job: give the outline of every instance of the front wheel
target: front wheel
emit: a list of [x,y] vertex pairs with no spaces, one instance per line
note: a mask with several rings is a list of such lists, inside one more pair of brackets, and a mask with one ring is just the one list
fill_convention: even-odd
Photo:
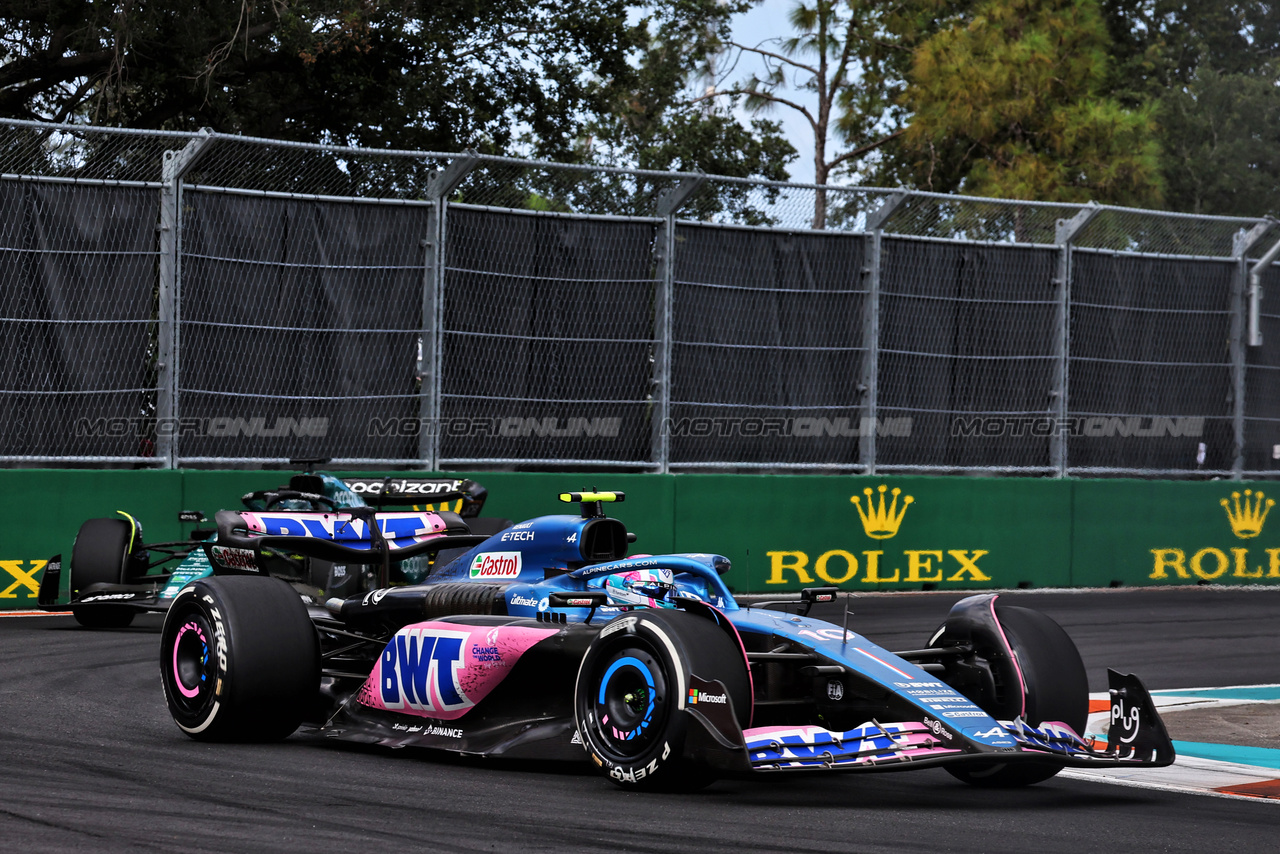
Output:
[[[1034,727],[1050,721],[1066,723],[1078,734],[1083,734],[1088,716],[1088,685],[1086,672],[1077,648],[1065,631],[1053,620],[1041,612],[1017,606],[996,605],[995,614],[1013,655],[1012,662],[1005,655],[1002,667],[993,662],[993,671],[1003,671],[1005,675],[990,696],[971,696],[975,703],[997,719],[1008,719],[1019,716]],[[1046,760],[1011,763],[995,761],[945,767],[953,776],[972,785],[991,788],[1022,787],[1054,777],[1065,766],[1059,762]],[[992,658],[1001,658],[1000,652],[992,651]]]
[[[82,595],[91,585],[100,584],[118,585],[124,583],[135,532],[130,522],[120,519],[88,519],[79,529],[73,548],[69,574],[70,594],[73,600]],[[136,610],[128,606],[95,604],[80,606],[72,604],[71,609],[75,620],[83,626],[90,628],[123,628],[131,624]]]
[[181,590],[167,613],[161,637],[160,669],[167,702],[176,724],[192,738],[209,741],[270,741],[283,739],[296,730],[315,701],[320,683],[320,652],[317,634],[298,593],[280,579],[245,576],[220,576],[199,580]]
[[722,709],[731,702],[739,726],[746,725],[751,704],[750,683],[743,654],[737,643],[711,620],[682,611],[643,610],[618,618],[606,626],[584,655],[575,689],[575,717],[583,743],[597,766],[616,783],[625,788],[649,790],[690,790],[703,787],[715,779],[714,770],[686,750],[691,718],[685,706],[701,701],[705,707]]

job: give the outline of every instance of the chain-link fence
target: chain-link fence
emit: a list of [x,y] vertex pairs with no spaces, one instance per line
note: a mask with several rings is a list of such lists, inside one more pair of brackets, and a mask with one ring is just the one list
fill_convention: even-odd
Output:
[[158,133],[6,121],[0,123],[0,323],[10,354],[0,372],[0,461],[6,464],[251,465],[323,457],[335,464],[427,468],[585,468],[674,471],[995,472],[1259,477],[1280,472],[1280,314],[1261,295],[1280,288],[1280,230],[1273,221],[859,188],[824,187],[432,152],[376,151],[218,135]]

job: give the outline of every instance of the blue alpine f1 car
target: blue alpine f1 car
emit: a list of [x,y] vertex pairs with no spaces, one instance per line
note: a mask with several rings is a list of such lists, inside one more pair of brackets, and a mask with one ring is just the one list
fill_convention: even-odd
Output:
[[[187,540],[145,543],[141,522],[131,514],[119,510],[117,518],[89,519],[81,525],[73,546],[66,596],[62,594],[62,563],[60,555],[49,560],[39,588],[38,605],[47,610],[71,610],[78,623],[91,628],[118,628],[128,626],[138,613],[166,611],[179,591],[192,581],[211,576],[230,553],[216,546],[216,530],[195,528]],[[330,474],[309,472],[292,476],[288,485],[246,493],[240,500],[249,511],[335,511],[352,508],[412,505],[426,510],[448,509],[466,519],[471,531],[494,534],[511,524],[510,520],[480,516],[488,491],[473,480],[436,477],[339,478]],[[434,554],[398,563],[400,577],[417,581],[427,573]],[[328,578],[328,568],[313,560],[308,568],[317,576],[314,582],[322,589]],[[179,511],[179,522],[199,524],[209,521],[200,511]]]
[[[1048,779],[1065,767],[1168,766],[1176,755],[1149,695],[1138,678],[1109,671],[1112,727],[1105,743],[1083,737],[1089,698],[1082,659],[1064,630],[1044,615],[983,594],[959,601],[920,649],[889,652],[846,626],[807,617],[810,605],[836,597],[834,588],[811,588],[789,603],[739,604],[722,580],[730,561],[710,553],[627,556],[635,535],[600,509],[624,494],[588,491],[559,496],[580,505],[580,513],[534,518],[491,536],[474,535],[453,512],[381,512],[362,506],[322,513],[268,509],[218,512],[210,556],[215,574],[186,585],[174,597],[162,630],[160,666],[167,704],[177,725],[195,740],[274,741],[299,730],[349,742],[432,748],[481,756],[586,761],[623,788],[671,790],[700,787],[723,775],[831,770],[874,771],[940,766],[974,786],[1022,786]],[[460,549],[419,583],[396,584],[394,566],[408,558]],[[329,573],[323,593],[315,589],[313,565]]]

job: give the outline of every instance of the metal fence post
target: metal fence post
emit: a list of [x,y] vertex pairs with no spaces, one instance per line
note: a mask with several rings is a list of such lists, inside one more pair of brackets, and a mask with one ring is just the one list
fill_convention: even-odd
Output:
[[1057,323],[1054,352],[1056,363],[1055,383],[1049,394],[1053,398],[1054,428],[1050,437],[1050,464],[1057,469],[1057,477],[1066,477],[1068,469],[1068,437],[1063,434],[1069,414],[1070,300],[1072,243],[1079,233],[1101,210],[1101,206],[1091,202],[1071,218],[1057,221],[1055,231],[1055,243],[1059,248],[1058,267],[1052,283],[1055,287]]
[[891,194],[877,209],[868,213],[866,218],[867,246],[861,272],[867,291],[863,322],[863,367],[860,386],[863,396],[863,414],[859,421],[860,439],[859,459],[865,467],[865,474],[874,475],[876,470],[876,443],[878,428],[878,379],[880,279],[881,275],[883,228],[884,224],[909,197],[909,191]]
[[176,468],[180,455],[178,423],[179,410],[178,387],[180,352],[179,327],[181,299],[181,195],[182,178],[209,148],[214,139],[211,130],[205,128],[181,150],[163,152],[159,232],[159,251],[157,371],[156,437],[156,455],[164,468]]
[[430,174],[425,195],[431,205],[426,236],[423,240],[424,257],[421,330],[421,360],[422,368],[419,410],[419,440],[418,457],[431,470],[438,470],[440,452],[443,328],[446,226],[448,198],[481,159],[473,149],[451,161],[444,169]]
[[1268,249],[1266,253],[1249,268],[1248,303],[1248,345],[1252,347],[1262,346],[1263,342],[1260,319],[1263,292],[1261,282],[1261,276],[1266,270],[1280,255],[1280,240]]
[[1232,379],[1233,450],[1232,459],[1232,480],[1241,480],[1243,475],[1245,440],[1246,356],[1246,328],[1250,334],[1257,328],[1252,324],[1257,315],[1247,309],[1246,301],[1250,276],[1247,253],[1271,228],[1271,221],[1257,223],[1248,231],[1242,229],[1233,236],[1232,256],[1236,261],[1237,270],[1232,280],[1229,344]]
[[705,181],[705,175],[683,178],[680,183],[661,192],[656,203],[656,212],[662,219],[655,236],[656,290],[654,304],[654,404],[651,423],[651,455],[660,472],[668,473],[670,469],[670,434],[668,428],[670,415],[671,361],[671,338],[673,321],[676,212]]

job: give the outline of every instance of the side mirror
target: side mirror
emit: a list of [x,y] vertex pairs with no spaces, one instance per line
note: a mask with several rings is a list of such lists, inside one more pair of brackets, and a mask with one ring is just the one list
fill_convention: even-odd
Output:
[[548,605],[555,607],[586,607],[594,609],[608,604],[608,597],[606,593],[601,591],[586,591],[582,592],[561,592],[551,593],[548,598]]

